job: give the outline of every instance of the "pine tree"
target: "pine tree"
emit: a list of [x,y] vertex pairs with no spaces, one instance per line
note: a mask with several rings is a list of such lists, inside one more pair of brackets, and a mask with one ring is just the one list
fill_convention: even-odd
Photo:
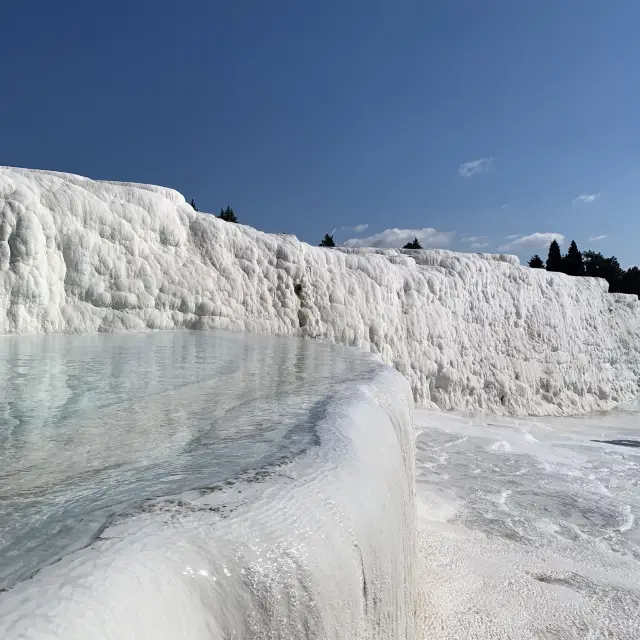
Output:
[[331,248],[336,246],[333,237],[333,235],[325,234],[325,235],[319,246],[322,247],[326,247]]
[[421,249],[423,248],[418,239],[414,238],[415,239],[411,242],[408,243],[402,248],[407,249]]
[[198,211],[196,204],[193,198],[192,197],[190,204],[195,211]]
[[570,245],[567,253],[564,257],[563,260],[565,268],[564,270],[568,275],[577,276],[584,276],[586,272],[582,254],[579,250],[575,241],[572,241]]
[[237,223],[238,220],[233,210],[230,206],[228,206],[223,212],[222,208],[220,213],[219,218],[227,222]]
[[562,255],[560,249],[558,242],[554,239],[551,243],[549,247],[548,257],[546,264],[546,270],[552,272],[564,272],[564,267]]
[[536,253],[528,262],[528,266],[531,268],[540,269],[544,269],[545,267],[544,263],[540,256]]

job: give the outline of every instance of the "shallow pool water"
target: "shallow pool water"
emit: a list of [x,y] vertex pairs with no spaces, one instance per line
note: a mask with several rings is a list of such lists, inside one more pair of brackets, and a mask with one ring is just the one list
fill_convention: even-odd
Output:
[[133,335],[27,336],[0,338],[0,589],[6,588],[68,552],[88,544],[108,524],[112,516],[149,498],[211,485],[297,454],[314,443],[314,428],[333,392],[352,380],[362,380],[374,369],[370,359],[356,358],[343,348],[307,341],[212,332],[165,332]]

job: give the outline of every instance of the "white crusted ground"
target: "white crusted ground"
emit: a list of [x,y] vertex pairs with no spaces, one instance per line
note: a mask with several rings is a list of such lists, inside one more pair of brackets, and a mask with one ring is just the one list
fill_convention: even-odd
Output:
[[637,640],[640,636],[640,498],[638,487],[640,449],[630,444],[637,440],[640,414],[632,408],[575,417],[518,418],[419,410],[413,413],[418,433],[416,459],[418,514],[419,639],[429,640]]
[[407,376],[419,405],[518,414],[567,414],[606,408],[638,394],[640,379],[640,305],[635,297],[607,294],[604,281],[572,278],[521,267],[514,256],[458,254],[446,251],[328,250],[309,246],[288,235],[269,235],[241,225],[229,224],[193,210],[179,193],[163,187],[94,181],[74,175],[0,167],[0,333],[79,332],[188,328],[213,328],[318,338],[370,349]]

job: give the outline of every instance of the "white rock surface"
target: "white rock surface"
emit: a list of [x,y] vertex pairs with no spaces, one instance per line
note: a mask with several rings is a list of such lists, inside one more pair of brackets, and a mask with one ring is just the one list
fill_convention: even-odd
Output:
[[605,281],[564,276],[521,267],[516,257],[453,253],[448,251],[330,250],[312,247],[291,236],[266,234],[195,212],[175,190],[154,186],[94,181],[75,175],[0,167],[0,333],[127,331],[186,328],[212,328],[317,338],[369,349],[407,376],[419,405],[516,414],[570,414],[605,408],[638,395],[640,379],[640,305],[636,297],[608,294]]
[[416,469],[418,513],[418,637],[427,640],[587,640],[638,640],[640,634],[640,493],[637,489],[640,449],[636,447],[640,415],[635,408],[596,413],[590,416],[527,418],[418,410],[413,413],[417,432]]

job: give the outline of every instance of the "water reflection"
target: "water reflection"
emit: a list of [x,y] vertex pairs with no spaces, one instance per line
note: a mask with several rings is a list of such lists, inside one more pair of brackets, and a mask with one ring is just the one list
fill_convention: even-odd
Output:
[[331,394],[347,383],[364,379],[374,370],[371,360],[339,347],[299,340],[227,334],[220,332],[168,332],[145,334],[7,337],[0,339],[0,588],[6,587],[68,551],[87,544],[111,514],[145,499],[211,484],[285,456],[294,455],[315,443],[314,423]]

